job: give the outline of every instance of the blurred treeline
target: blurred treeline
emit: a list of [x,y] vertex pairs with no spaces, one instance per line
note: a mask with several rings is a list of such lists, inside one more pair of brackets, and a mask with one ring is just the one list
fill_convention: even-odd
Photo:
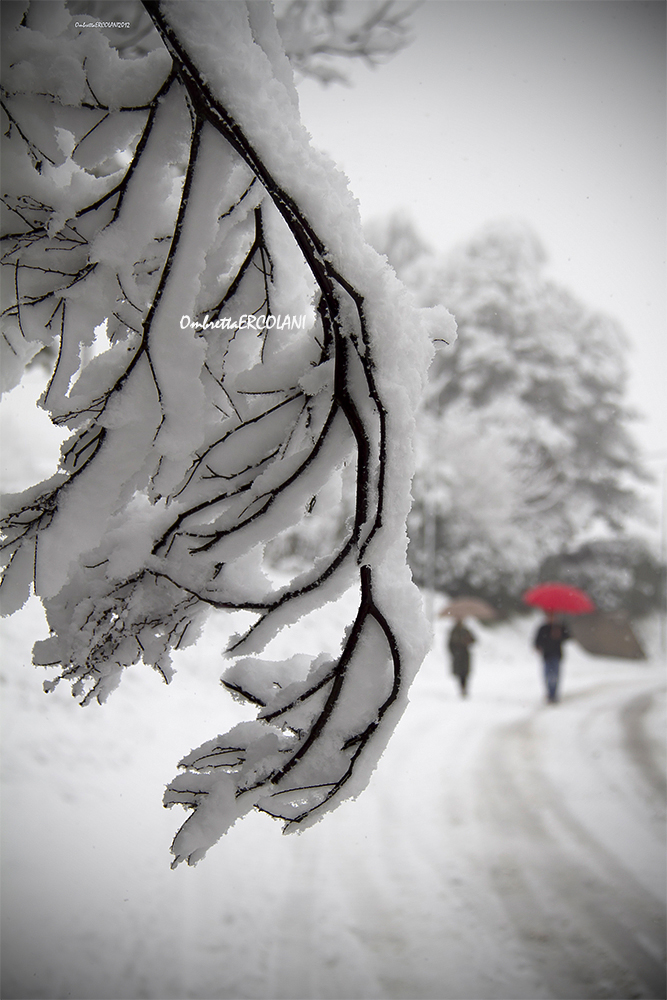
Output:
[[[664,604],[664,569],[649,540],[652,515],[641,498],[641,486],[651,479],[630,429],[635,415],[625,403],[627,338],[615,320],[595,313],[545,275],[546,255],[537,236],[519,222],[491,224],[467,243],[444,256],[429,250],[408,218],[398,214],[368,227],[368,236],[423,306],[445,304],[458,323],[458,339],[437,351],[418,422],[418,468],[413,487],[414,503],[409,522],[409,561],[417,583],[453,597],[472,594],[488,600],[502,615],[521,609],[521,592],[538,581],[558,579],[584,588],[601,611],[623,611],[632,616],[644,615]],[[316,559],[325,538],[330,545],[342,536],[351,501],[343,487],[335,524],[323,504],[299,528],[286,533],[272,551],[278,562]]]
[[408,218],[398,214],[369,228],[370,240],[388,259],[422,305],[446,304],[458,323],[458,341],[437,353],[419,423],[419,466],[413,489],[415,501],[409,525],[411,567],[418,582],[454,596],[471,593],[485,598],[503,612],[519,608],[522,591],[539,580],[560,579],[586,589],[601,610],[641,615],[663,605],[664,572],[641,527],[653,517],[641,498],[641,485],[651,479],[630,429],[635,415],[625,402],[627,339],[615,320],[593,312],[545,274],[546,254],[536,234],[516,221],[491,224],[445,257],[429,250]]

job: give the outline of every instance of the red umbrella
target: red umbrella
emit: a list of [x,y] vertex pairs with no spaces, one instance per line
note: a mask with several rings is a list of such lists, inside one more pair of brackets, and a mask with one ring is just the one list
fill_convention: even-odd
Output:
[[547,612],[571,614],[586,614],[596,611],[595,606],[591,600],[585,592],[573,586],[557,582],[547,582],[538,585],[524,593],[523,598],[524,602],[530,605],[538,607]]

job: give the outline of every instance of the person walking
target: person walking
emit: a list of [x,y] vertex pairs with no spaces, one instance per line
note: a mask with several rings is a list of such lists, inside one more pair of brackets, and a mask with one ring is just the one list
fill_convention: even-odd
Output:
[[451,672],[459,681],[462,697],[467,697],[467,685],[470,672],[470,647],[475,641],[475,636],[466,627],[461,619],[457,619],[449,634],[448,643],[451,659]]
[[562,643],[572,637],[563,623],[557,621],[554,613],[549,613],[547,621],[540,626],[535,636],[534,643],[535,648],[542,654],[544,667],[544,675],[547,693],[547,702],[552,703],[558,702],[558,691],[560,676],[560,669],[563,652]]

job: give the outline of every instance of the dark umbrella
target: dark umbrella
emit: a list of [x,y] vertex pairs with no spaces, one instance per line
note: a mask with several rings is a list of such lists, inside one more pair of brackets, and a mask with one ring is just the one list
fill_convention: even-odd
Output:
[[462,597],[454,600],[440,612],[440,616],[448,616],[460,619],[467,617],[474,617],[480,620],[488,620],[496,618],[497,614],[494,608],[484,600],[472,597]]
[[557,582],[545,582],[527,591],[523,596],[524,603],[538,607],[548,613],[560,613],[577,615],[590,613],[596,610],[594,604],[585,592],[573,586]]
[[578,618],[569,624],[573,636],[587,652],[597,655],[639,660],[646,659],[646,655],[626,618],[621,613],[609,614],[597,613]]

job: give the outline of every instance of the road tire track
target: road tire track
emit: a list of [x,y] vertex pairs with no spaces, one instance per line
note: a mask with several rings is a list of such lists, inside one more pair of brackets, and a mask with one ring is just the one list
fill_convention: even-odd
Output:
[[[480,764],[479,819],[496,831],[498,851],[489,869],[493,885],[519,935],[529,949],[533,964],[555,998],[609,998],[665,998],[665,908],[579,823],[560,792],[550,782],[540,759],[540,747],[544,747],[544,732],[538,733],[541,713],[500,728],[488,738]],[[642,720],[651,703],[652,694],[641,694],[623,702],[618,715],[628,755],[650,781],[656,784],[657,765],[652,766],[650,745],[643,735]],[[573,715],[570,729],[574,732],[580,715]],[[564,724],[560,738],[569,738]],[[595,712],[594,698],[588,712]]]
[[635,765],[650,788],[664,804],[667,800],[667,782],[664,769],[664,758],[662,769],[656,758],[656,748],[646,729],[646,717],[655,704],[658,692],[647,692],[634,698],[623,707],[620,718],[623,728],[624,745],[629,759]]

